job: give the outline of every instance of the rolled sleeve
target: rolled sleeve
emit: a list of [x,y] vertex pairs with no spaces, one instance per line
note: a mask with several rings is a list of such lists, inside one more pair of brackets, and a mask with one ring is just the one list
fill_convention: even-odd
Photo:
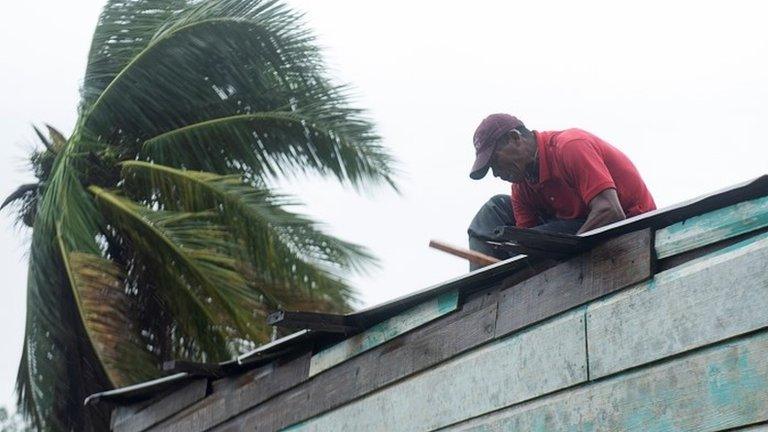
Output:
[[531,228],[537,226],[539,223],[538,212],[532,201],[530,196],[521,187],[513,185],[512,188],[511,199],[513,212],[516,226],[522,228]]

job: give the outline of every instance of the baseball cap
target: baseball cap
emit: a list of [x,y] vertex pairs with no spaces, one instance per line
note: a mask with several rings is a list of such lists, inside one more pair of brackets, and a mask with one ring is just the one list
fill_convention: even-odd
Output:
[[474,134],[473,142],[476,152],[476,159],[472,167],[470,178],[477,180],[482,179],[486,174],[488,170],[491,157],[495,149],[498,140],[511,130],[524,125],[522,121],[511,115],[503,113],[497,113],[490,115],[483,120],[477,128]]

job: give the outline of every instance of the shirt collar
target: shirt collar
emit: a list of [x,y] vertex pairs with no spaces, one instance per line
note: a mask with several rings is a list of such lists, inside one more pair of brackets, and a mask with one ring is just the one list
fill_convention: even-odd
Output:
[[536,131],[533,131],[538,149],[538,159],[539,163],[538,170],[538,182],[532,184],[540,184],[546,182],[551,176],[548,162],[547,143],[549,136],[548,134]]

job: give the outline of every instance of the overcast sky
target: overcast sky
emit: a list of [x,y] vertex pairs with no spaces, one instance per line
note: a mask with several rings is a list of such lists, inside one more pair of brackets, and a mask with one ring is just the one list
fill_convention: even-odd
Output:
[[[464,246],[466,226],[480,205],[495,193],[508,193],[509,185],[491,177],[477,183],[467,177],[473,158],[471,135],[482,117],[494,112],[509,112],[521,118],[530,129],[551,130],[578,127],[591,131],[624,151],[635,162],[661,208],[768,172],[765,127],[768,123],[768,36],[763,2],[642,2],[502,1],[486,2],[293,0],[288,3],[307,13],[308,24],[316,31],[336,81],[355,85],[358,105],[368,110],[387,146],[400,162],[402,196],[381,188],[362,195],[316,179],[286,185],[286,191],[296,192],[307,205],[304,211],[324,221],[329,232],[366,246],[380,258],[381,268],[353,278],[364,305],[373,305],[466,273],[467,263],[426,247],[431,237]],[[32,180],[24,159],[36,142],[30,125],[48,122],[69,134],[76,118],[77,90],[83,74],[90,38],[103,1],[83,0],[68,2],[47,0],[4,5],[0,28],[0,196],[5,197],[20,184]],[[10,406],[24,329],[28,231],[14,227],[12,216],[0,214],[0,265],[3,291],[0,306],[0,405]]]

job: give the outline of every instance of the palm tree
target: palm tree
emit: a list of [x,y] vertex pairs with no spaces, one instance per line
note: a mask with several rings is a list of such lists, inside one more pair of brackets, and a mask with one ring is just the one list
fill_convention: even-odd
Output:
[[347,88],[331,84],[314,41],[297,14],[276,0],[109,0],[97,24],[82,86],[78,120],[69,138],[49,126],[47,135],[36,129],[45,148],[31,155],[31,164],[39,182],[21,187],[4,202],[16,206],[22,222],[32,226],[25,342],[17,382],[20,408],[40,430],[101,430],[106,424],[106,412],[82,410],[85,395],[157,376],[159,362],[172,358],[218,362],[270,338],[264,315],[275,307],[339,312],[348,311],[355,293],[342,276],[372,260],[363,248],[324,234],[313,221],[292,211],[295,199],[275,193],[270,185],[281,176],[307,173],[331,176],[359,190],[375,182],[395,187],[391,159],[361,111],[350,106]]

